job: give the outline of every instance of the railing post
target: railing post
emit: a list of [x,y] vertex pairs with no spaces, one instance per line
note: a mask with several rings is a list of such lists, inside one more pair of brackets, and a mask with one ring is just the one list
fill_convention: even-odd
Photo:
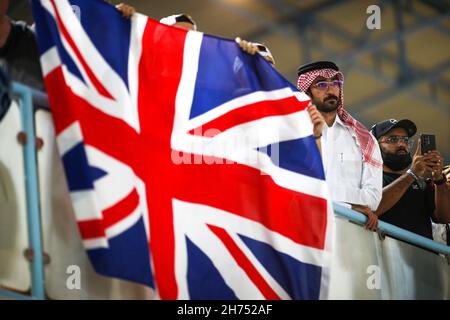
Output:
[[44,286],[43,256],[42,247],[41,226],[38,181],[34,120],[34,110],[32,102],[32,91],[27,87],[18,83],[13,83],[12,91],[20,96],[20,108],[22,129],[26,134],[27,138],[24,147],[25,181],[26,191],[28,236],[29,240],[29,247],[33,250],[34,256],[31,262],[31,290],[32,298],[37,299],[45,299]]

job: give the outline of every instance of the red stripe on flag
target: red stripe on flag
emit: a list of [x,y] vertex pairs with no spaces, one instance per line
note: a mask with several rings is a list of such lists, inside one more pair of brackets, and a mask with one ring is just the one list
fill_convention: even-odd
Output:
[[[206,136],[208,137],[212,137],[234,126],[253,121],[270,116],[281,116],[297,112],[305,109],[309,105],[309,100],[300,103],[296,97],[292,96],[283,99],[270,101],[266,100],[244,106],[233,110],[199,127],[189,131],[189,134]],[[207,130],[211,130],[211,132],[204,134]]]
[[88,77],[94,86],[100,94],[110,99],[114,99],[97,78],[89,67],[76,45],[62,22],[61,18],[54,2],[56,0],[51,0],[51,3],[54,9],[56,17],[56,21],[59,29],[79,60],[83,67]]
[[[145,170],[140,178],[146,182],[146,193],[149,210],[150,232],[150,241],[155,278],[161,299],[177,299],[178,291],[175,275],[175,248],[172,206],[172,185],[184,183],[179,176],[172,176],[173,170],[170,143],[174,114],[175,100],[182,70],[186,34],[185,30],[167,27],[149,19],[145,28],[142,41],[142,55],[139,66],[139,84],[140,88],[138,100],[141,125],[141,139],[146,143],[145,148],[141,148],[137,158]],[[189,184],[185,184],[184,189],[190,189]]]
[[217,226],[208,225],[209,228],[223,243],[235,260],[236,262],[243,270],[260,291],[266,299],[273,300],[279,300],[281,299],[271,287],[244,253],[238,246],[227,232],[223,228],[215,227]]
[[83,240],[91,239],[95,238],[106,237],[104,228],[103,221],[99,219],[91,219],[93,220],[80,221],[78,224],[81,236]]
[[99,219],[94,219],[77,222],[80,230],[81,236],[84,240],[89,239],[101,237],[106,237],[105,229],[115,224],[128,216],[135,210],[139,203],[139,196],[135,188],[129,195],[113,206],[103,211],[103,220]]
[[103,216],[105,228],[107,228],[115,224],[121,220],[127,217],[136,209],[139,204],[139,196],[136,190],[137,189],[133,189],[126,197],[116,204],[109,208],[103,211]]

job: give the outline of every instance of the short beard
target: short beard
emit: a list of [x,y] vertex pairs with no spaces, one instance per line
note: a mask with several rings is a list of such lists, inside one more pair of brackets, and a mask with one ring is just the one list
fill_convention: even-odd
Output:
[[389,168],[395,171],[401,171],[407,168],[412,162],[412,158],[409,152],[403,155],[398,154],[394,153],[390,153],[384,152],[381,148],[381,152],[383,160],[384,165],[385,165]]
[[318,101],[314,98],[312,98],[312,102],[317,108],[320,112],[329,113],[335,112],[339,106],[340,100],[338,97],[334,96],[333,97],[337,98],[336,102],[332,104],[331,105],[326,103],[327,98],[329,98],[330,97],[326,97],[323,102],[319,101]]

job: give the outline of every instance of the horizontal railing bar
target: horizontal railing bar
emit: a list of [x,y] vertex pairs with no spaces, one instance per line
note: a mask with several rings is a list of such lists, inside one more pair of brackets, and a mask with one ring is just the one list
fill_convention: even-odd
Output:
[[20,294],[12,291],[1,289],[0,290],[0,297],[4,297],[17,300],[31,300],[35,299],[31,296],[22,294]]
[[[442,254],[449,255],[450,253],[450,246],[445,245],[422,236],[416,234],[380,220],[378,222],[378,229],[385,234],[410,243]],[[360,224],[365,224],[367,220],[366,216],[336,203],[333,203],[333,207],[334,211],[337,216],[345,217],[351,221]]]

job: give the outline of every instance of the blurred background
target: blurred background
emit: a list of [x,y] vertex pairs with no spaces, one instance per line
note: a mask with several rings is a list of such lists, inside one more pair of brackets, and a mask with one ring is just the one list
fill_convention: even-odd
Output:
[[[450,1],[438,0],[394,0],[390,1],[340,0],[177,0],[157,1],[129,0],[124,2],[135,7],[137,11],[156,19],[177,13],[189,13],[196,22],[200,31],[229,38],[241,37],[246,40],[266,44],[274,55],[277,70],[291,82],[296,84],[296,71],[299,65],[315,60],[332,60],[338,64],[345,76],[345,106],[350,113],[368,127],[377,122],[391,118],[400,119],[407,118],[415,122],[418,127],[418,133],[435,133],[438,150],[445,156],[446,164],[450,163]],[[28,0],[11,1],[9,15],[16,20],[22,20],[33,23]],[[366,13],[369,5],[377,5],[380,9],[380,29],[369,30],[366,23],[374,12]],[[123,1],[109,1],[115,5]]]

